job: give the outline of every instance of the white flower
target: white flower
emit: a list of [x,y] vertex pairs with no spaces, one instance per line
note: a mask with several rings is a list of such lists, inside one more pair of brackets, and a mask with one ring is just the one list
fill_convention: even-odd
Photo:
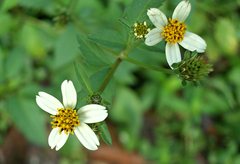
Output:
[[95,123],[103,121],[108,115],[106,108],[104,106],[93,104],[82,106],[78,111],[74,110],[76,106],[77,100],[77,95],[76,91],[72,82],[66,80],[62,83],[61,88],[63,100],[63,104],[58,100],[54,97],[44,92],[39,92],[36,97],[36,101],[39,107],[45,111],[51,114],[51,117],[54,117],[52,124],[53,124],[53,128],[48,138],[48,142],[52,150],[55,146],[57,151],[64,145],[68,138],[69,133],[73,134],[75,133],[77,137],[80,141],[87,149],[92,150],[97,150],[100,144],[98,139],[96,135],[90,127],[85,123]]
[[167,61],[170,66],[174,63],[180,62],[181,60],[181,56],[179,47],[178,43],[183,47],[188,50],[193,51],[195,50],[200,53],[205,51],[205,50],[207,46],[205,41],[199,36],[193,33],[186,31],[186,25],[184,25],[184,21],[185,21],[189,14],[191,9],[191,5],[190,2],[186,1],[181,1],[175,9],[172,16],[172,19],[167,20],[167,18],[163,12],[156,8],[152,8],[148,10],[147,14],[152,22],[152,23],[157,27],[153,29],[144,37],[146,37],[145,44],[149,46],[152,46],[156,44],[164,39],[167,41],[166,48],[166,55]]

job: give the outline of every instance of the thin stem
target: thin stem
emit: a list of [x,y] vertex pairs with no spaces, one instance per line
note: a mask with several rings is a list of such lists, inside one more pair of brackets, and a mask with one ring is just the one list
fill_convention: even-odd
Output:
[[119,65],[122,60],[120,59],[122,58],[117,58],[117,59],[110,70],[102,83],[97,92],[101,92],[102,93],[110,81],[112,77]]
[[126,56],[122,56],[121,59],[125,60],[141,67],[149,69],[156,71],[170,74],[174,74],[174,72],[170,69],[166,69],[158,67],[153,66],[143,63],[137,61]]
[[140,43],[141,43],[142,40],[138,40],[134,42],[130,45],[123,51],[121,55],[122,55],[126,56],[130,51]]

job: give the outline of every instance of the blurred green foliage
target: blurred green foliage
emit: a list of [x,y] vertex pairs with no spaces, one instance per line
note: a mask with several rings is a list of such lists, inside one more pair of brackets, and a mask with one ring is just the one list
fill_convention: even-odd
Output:
[[[115,74],[115,78],[111,81],[102,96],[111,103],[108,120],[113,123],[117,130],[119,139],[127,151],[136,151],[149,161],[160,163],[190,163],[233,164],[240,163],[239,149],[240,145],[240,60],[239,55],[240,49],[239,45],[240,39],[240,0],[231,0],[227,1],[221,0],[210,1],[206,0],[190,0],[192,7],[191,13],[186,21],[187,30],[196,33],[207,41],[207,49],[205,54],[214,65],[214,72],[206,79],[204,87],[196,87],[189,85],[183,88],[180,81],[177,77],[141,68],[125,61],[121,63]],[[60,86],[63,80],[68,79],[73,81],[78,93],[78,107],[87,103],[80,98],[86,98],[88,94],[83,90],[78,82],[73,66],[74,59],[79,62],[94,86],[93,91],[97,89],[109,69],[114,57],[109,55],[112,51],[121,52],[126,47],[129,31],[126,26],[122,25],[118,19],[130,15],[129,26],[133,26],[134,20],[142,21],[146,19],[147,23],[151,24],[145,12],[140,15],[130,10],[124,13],[125,6],[131,7],[131,0],[79,0],[2,0],[0,6],[0,144],[2,144],[8,128],[15,126],[22,132],[29,141],[42,146],[47,146],[47,137],[49,133],[44,126],[50,126],[50,117],[38,107],[35,101],[35,97],[40,90],[53,95],[61,100]],[[164,53],[164,43],[162,42],[153,47],[147,47],[143,42],[129,53],[130,57],[146,64],[164,67],[168,68]],[[62,163],[67,163],[68,159],[77,159],[86,160],[80,144],[75,137],[71,137],[67,144],[60,151],[62,157]],[[180,0],[166,0],[160,8],[169,18]],[[93,56],[92,60],[86,61],[85,53]],[[143,5],[141,12],[146,10]],[[112,48],[107,50],[109,43]],[[111,96],[116,94],[116,95],[113,100]],[[79,151],[83,154],[80,158]]]

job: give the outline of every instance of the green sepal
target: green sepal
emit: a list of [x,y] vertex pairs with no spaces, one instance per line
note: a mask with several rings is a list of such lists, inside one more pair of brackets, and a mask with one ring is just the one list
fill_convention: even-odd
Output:
[[193,81],[193,82],[194,87],[198,87],[196,86],[198,85],[196,81]]
[[173,63],[171,66],[175,69],[176,68],[178,68],[178,63]]
[[102,123],[98,128],[100,134],[105,143],[109,144],[107,145],[112,145],[112,141],[111,136],[106,123],[105,122],[104,120]]
[[192,52],[192,56],[194,56],[198,54],[196,50]]
[[178,69],[174,69],[173,72],[176,74],[180,74],[180,70],[177,68]]
[[187,81],[186,80],[182,80],[182,86],[186,87],[185,86],[187,85]]
[[186,49],[184,56],[184,60],[186,60],[190,58],[190,52],[187,50]]
[[204,81],[200,79],[199,82],[201,86],[204,86]]
[[92,88],[92,86],[90,80],[85,71],[80,64],[76,61],[74,61],[73,66],[74,64],[74,68],[77,78],[81,85],[83,89],[91,95],[93,93]]

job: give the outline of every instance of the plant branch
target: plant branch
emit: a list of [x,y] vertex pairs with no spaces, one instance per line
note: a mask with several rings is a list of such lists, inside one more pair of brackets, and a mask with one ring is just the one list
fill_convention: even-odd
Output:
[[174,72],[170,69],[166,69],[158,67],[153,66],[143,63],[137,61],[128,57],[129,56],[122,56],[121,59],[124,60],[125,60],[141,67],[149,69],[156,71],[165,73],[170,74],[174,74]]

